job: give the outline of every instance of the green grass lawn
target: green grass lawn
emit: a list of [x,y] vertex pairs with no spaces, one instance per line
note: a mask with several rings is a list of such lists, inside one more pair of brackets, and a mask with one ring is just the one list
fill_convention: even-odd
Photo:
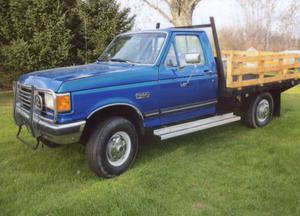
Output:
[[281,216],[290,215],[300,215],[300,86],[283,94],[282,118],[275,118],[271,124],[264,128],[255,130],[247,128],[240,122],[161,142],[154,138],[148,138],[141,147],[135,165],[130,170],[119,177],[109,180],[105,180],[97,177],[89,170],[85,159],[84,146],[77,144],[55,149],[43,148],[33,151],[20,143],[15,138],[17,129],[13,122],[11,114],[11,96],[8,92],[0,94],[0,215],[144,215],[277,215]]

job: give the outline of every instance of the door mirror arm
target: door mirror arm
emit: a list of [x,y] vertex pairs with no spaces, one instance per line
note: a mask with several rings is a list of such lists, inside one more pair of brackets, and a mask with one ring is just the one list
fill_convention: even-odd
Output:
[[193,68],[186,82],[181,83],[180,86],[182,87],[186,87],[190,82],[193,76],[193,75],[195,72],[197,68],[197,64],[195,64],[194,63]]
[[182,70],[187,66],[179,66],[178,65],[177,70]]

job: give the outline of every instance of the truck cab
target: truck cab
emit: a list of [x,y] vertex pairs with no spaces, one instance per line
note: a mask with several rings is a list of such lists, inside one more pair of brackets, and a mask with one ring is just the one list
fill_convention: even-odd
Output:
[[[243,112],[248,125],[255,127],[265,126],[271,119],[277,103],[277,110],[280,91],[256,90],[236,93],[224,91],[224,72],[221,59],[214,57],[213,51],[206,33],[198,28],[184,28],[157,29],[150,31],[135,32],[118,35],[108,46],[96,62],[90,64],[39,71],[23,75],[14,85],[14,120],[19,127],[18,138],[24,143],[28,143],[20,137],[23,125],[29,127],[32,134],[37,140],[37,144],[42,143],[50,147],[80,142],[86,145],[86,156],[90,167],[97,175],[108,178],[121,174],[132,165],[137,154],[139,142],[147,129],[162,139],[166,139],[220,125],[237,121],[241,119],[239,113]],[[291,86],[281,87],[282,91]],[[220,52],[217,45],[217,55]],[[213,22],[210,27],[215,27]]]

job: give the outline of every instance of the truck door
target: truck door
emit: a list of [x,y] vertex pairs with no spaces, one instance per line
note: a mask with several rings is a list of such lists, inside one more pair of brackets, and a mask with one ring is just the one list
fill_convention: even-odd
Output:
[[211,65],[201,39],[201,34],[190,32],[192,33],[174,33],[170,42],[160,67],[159,75],[160,107],[160,119],[162,124],[166,124],[197,117],[213,114],[215,113],[215,106],[217,102],[217,74],[215,69]]

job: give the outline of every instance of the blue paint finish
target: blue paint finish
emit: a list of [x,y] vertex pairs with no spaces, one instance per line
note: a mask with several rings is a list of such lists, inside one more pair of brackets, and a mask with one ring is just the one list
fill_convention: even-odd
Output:
[[[202,32],[182,32],[180,31],[173,34],[172,38],[170,38],[166,51],[164,53],[164,58],[166,58],[169,49],[172,44],[176,47],[174,36],[181,35],[192,35],[198,37],[204,50],[205,64],[197,66],[197,67],[191,77],[191,72],[195,69],[193,65],[184,67],[183,69],[178,69],[178,67],[168,67],[162,62],[160,66],[160,75],[159,73],[160,84],[159,88],[161,93],[160,102],[160,108],[162,109],[170,107],[182,106],[187,104],[191,104],[204,101],[212,100],[217,98],[218,81],[217,80],[217,72],[213,63],[212,65],[210,59],[212,56],[205,50],[207,49],[206,44],[208,40]],[[195,110],[191,110],[183,112],[179,112],[174,115],[161,115],[161,120],[162,124],[171,123],[178,121],[214,113],[215,111],[215,105],[211,105],[208,107],[202,107]],[[189,80],[190,76],[191,78],[189,84],[183,88],[181,85]],[[212,74],[205,73],[205,71],[212,71]]]
[[[73,113],[68,113],[59,116],[59,121],[62,123],[85,119],[87,117],[94,111],[102,107],[112,104],[128,104],[133,106],[139,109],[143,114],[147,112],[151,112],[157,108],[157,98],[159,98],[158,81],[157,81],[125,85],[115,87],[101,88],[78,91],[72,93],[72,97],[73,105],[72,103]],[[150,98],[146,99],[136,99],[135,94],[138,92],[146,92],[146,91],[150,93]],[[146,121],[144,125],[147,125]]]
[[[160,55],[154,65],[145,65],[110,62],[96,62],[91,64],[38,71],[24,75],[19,80],[22,84],[33,85],[39,88],[50,89],[57,93],[63,93],[67,92],[71,93],[72,111],[68,113],[62,113],[58,115],[58,123],[69,123],[87,119],[93,112],[104,107],[117,104],[126,104],[136,108],[142,113],[144,120],[144,127],[150,128],[212,114],[216,113],[215,104],[190,110],[181,111],[170,114],[162,114],[161,111],[167,108],[208,101],[217,99],[218,86],[217,71],[216,64],[208,38],[203,31],[191,30],[168,29],[162,30],[168,34]],[[168,68],[163,64],[170,46],[173,41],[174,36],[181,34],[196,35],[201,42],[204,52],[205,60],[205,64],[197,67],[189,83],[186,87],[181,87],[181,84],[187,81],[194,66],[187,66],[180,70],[177,68]],[[148,98],[137,99],[136,93],[146,93],[150,95]],[[147,113],[158,114],[147,117]],[[204,71],[210,71],[213,73],[208,74]]]
[[164,125],[169,124],[176,122],[184,121],[190,119],[192,119],[198,116],[205,116],[213,114],[216,111],[214,106],[207,106],[209,107],[204,107],[200,109],[196,109],[187,111],[183,111],[171,114],[164,115],[160,120],[160,124]]
[[50,89],[51,90],[56,91],[62,83],[63,82],[59,81],[47,77],[41,76],[36,76],[32,74],[34,73],[28,73],[30,74],[26,74],[20,77],[19,82],[25,85],[31,86],[32,85],[38,88],[46,89]]
[[[119,86],[126,85],[156,81],[158,80],[158,69],[154,66],[142,66],[125,64],[120,64],[120,66],[111,66],[108,68],[118,68],[118,70],[101,72],[97,73],[97,75],[92,76],[79,79],[69,80],[63,83],[57,91],[60,92],[67,92],[80,91],[89,89],[102,88],[107,88],[114,87],[119,88]],[[95,65],[102,67],[103,64],[107,65],[107,63],[99,63]]]

